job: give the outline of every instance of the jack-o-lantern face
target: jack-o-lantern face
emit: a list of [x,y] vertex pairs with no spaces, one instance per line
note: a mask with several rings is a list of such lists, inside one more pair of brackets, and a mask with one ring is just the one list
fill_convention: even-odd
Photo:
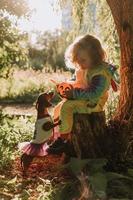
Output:
[[65,90],[66,91],[73,89],[73,86],[72,85],[68,83],[63,82],[57,85],[57,91],[61,97],[66,98]]

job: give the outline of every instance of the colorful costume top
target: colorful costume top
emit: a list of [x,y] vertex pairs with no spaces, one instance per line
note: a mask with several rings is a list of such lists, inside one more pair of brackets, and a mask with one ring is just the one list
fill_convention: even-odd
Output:
[[[73,114],[76,113],[85,113],[90,114],[94,112],[100,112],[104,110],[105,103],[107,102],[108,94],[108,90],[110,86],[111,83],[113,83],[113,86],[116,86],[114,79],[116,79],[115,74],[116,76],[116,67],[113,66],[106,63],[103,64],[103,65],[96,68],[84,70],[80,70],[76,72],[75,80],[71,83],[73,87],[68,87],[68,83],[65,89],[64,87],[64,93],[66,92],[65,91],[70,89],[72,92],[72,96],[70,96],[70,99],[65,98],[55,107],[54,112],[54,119],[60,119],[62,123],[60,124],[59,128],[59,132],[62,134],[70,133],[72,129],[73,125]],[[62,88],[64,83],[60,84]]]
[[73,87],[76,88],[86,89],[88,87],[88,83],[87,79],[88,69],[77,69],[75,72],[75,74],[73,78],[73,81],[70,82],[70,80],[68,83],[72,84]]
[[116,72],[116,67],[113,66],[106,63],[104,63],[103,66],[100,66],[96,68],[88,70],[87,77],[88,84],[88,88],[84,89],[81,89],[77,88],[73,89],[73,99],[82,100],[86,100],[93,104],[91,105],[95,105],[100,102],[98,101],[103,101],[103,105],[107,98],[107,92],[111,83],[112,82],[114,78],[116,81],[116,76],[115,78]]
[[47,140],[52,136],[52,129],[48,130],[45,130],[44,127],[47,122],[51,122],[53,123],[52,119],[49,115],[48,117],[42,118],[37,120],[35,124],[35,129],[34,136],[31,142],[36,144],[40,144],[45,142]]

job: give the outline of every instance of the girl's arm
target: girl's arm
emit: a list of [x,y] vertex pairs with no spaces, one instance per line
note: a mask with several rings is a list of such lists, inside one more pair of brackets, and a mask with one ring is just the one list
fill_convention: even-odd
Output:
[[[88,88],[84,90],[82,89],[73,89],[72,94],[72,99],[83,100],[88,100],[92,103],[97,103],[99,99],[103,94],[109,87],[109,83],[110,84],[106,77],[103,75],[97,75],[93,77],[90,83]],[[69,95],[68,93],[68,97],[69,99]]]

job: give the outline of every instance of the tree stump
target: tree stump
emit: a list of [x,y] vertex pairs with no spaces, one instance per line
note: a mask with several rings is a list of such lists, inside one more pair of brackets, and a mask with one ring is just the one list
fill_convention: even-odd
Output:
[[74,114],[74,120],[72,132],[72,142],[78,158],[99,158],[104,156],[104,152],[105,134],[105,129],[106,125],[105,121],[105,113],[103,112],[97,112],[99,113],[84,114],[78,113]]

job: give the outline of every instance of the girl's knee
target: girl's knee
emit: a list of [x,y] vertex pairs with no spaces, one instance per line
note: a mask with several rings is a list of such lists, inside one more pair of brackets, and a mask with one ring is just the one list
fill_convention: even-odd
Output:
[[72,109],[74,105],[73,104],[73,100],[68,100],[64,102],[62,106],[62,109],[67,109],[71,108]]
[[62,107],[60,113],[62,115],[66,115],[67,113],[67,116],[69,112],[69,114],[73,113],[73,109],[70,105],[66,104],[63,106]]

